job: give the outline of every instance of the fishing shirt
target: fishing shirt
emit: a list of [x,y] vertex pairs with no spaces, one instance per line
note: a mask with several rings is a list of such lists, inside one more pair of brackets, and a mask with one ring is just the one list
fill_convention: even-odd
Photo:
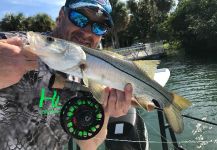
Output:
[[[60,124],[59,118],[60,110],[61,106],[75,94],[71,91],[55,90],[49,90],[48,85],[51,75],[49,68],[43,63],[39,59],[39,66],[38,70],[27,72],[23,77],[18,83],[6,88],[0,89],[0,150],[60,150],[67,149],[68,143],[70,138],[63,130]],[[16,36],[20,37],[23,41],[27,41],[25,32],[8,32],[6,33],[0,33],[0,39],[5,39]],[[52,101],[56,102],[59,101],[58,105],[53,106]]]

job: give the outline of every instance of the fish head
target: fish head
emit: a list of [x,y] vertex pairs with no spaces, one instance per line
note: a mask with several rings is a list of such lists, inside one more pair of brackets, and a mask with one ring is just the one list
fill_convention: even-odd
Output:
[[81,46],[77,44],[67,41],[61,39],[55,38],[48,36],[42,35],[38,33],[31,32],[27,32],[27,37],[31,51],[40,57],[42,60],[44,62],[50,67],[55,70],[61,71],[66,73],[65,70],[69,70],[71,68],[77,68],[75,67],[82,65],[80,64],[86,61],[86,55]]

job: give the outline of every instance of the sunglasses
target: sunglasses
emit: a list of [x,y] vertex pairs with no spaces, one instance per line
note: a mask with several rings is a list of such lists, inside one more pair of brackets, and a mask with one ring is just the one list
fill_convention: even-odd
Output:
[[72,10],[69,11],[68,17],[71,22],[78,27],[83,28],[84,28],[89,24],[91,25],[91,29],[92,33],[93,33],[98,36],[102,36],[106,34],[108,30],[107,31],[108,27],[106,27],[106,25],[96,22],[90,20],[88,17],[81,13],[77,11],[72,9]]

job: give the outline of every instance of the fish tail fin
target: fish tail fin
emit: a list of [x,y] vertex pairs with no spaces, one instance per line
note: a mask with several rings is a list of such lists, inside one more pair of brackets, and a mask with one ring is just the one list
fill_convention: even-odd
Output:
[[163,108],[165,114],[168,122],[175,133],[181,133],[183,131],[184,127],[183,119],[181,113],[181,111],[187,108],[191,105],[191,102],[184,98],[178,95],[174,94],[173,95],[172,105],[169,105]]
[[163,110],[167,119],[168,122],[170,126],[175,133],[181,133],[183,131],[184,127],[183,119],[181,115],[181,112],[176,108],[172,105],[170,105],[168,106],[163,108]]
[[172,104],[174,105],[181,111],[188,108],[188,107],[192,105],[192,103],[188,100],[178,95],[173,93],[172,95],[173,97]]

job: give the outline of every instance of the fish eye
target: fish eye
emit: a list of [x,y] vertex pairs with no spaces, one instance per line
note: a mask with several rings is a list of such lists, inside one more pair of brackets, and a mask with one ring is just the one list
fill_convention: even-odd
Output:
[[51,42],[55,41],[53,37],[48,36],[47,39],[47,41]]

